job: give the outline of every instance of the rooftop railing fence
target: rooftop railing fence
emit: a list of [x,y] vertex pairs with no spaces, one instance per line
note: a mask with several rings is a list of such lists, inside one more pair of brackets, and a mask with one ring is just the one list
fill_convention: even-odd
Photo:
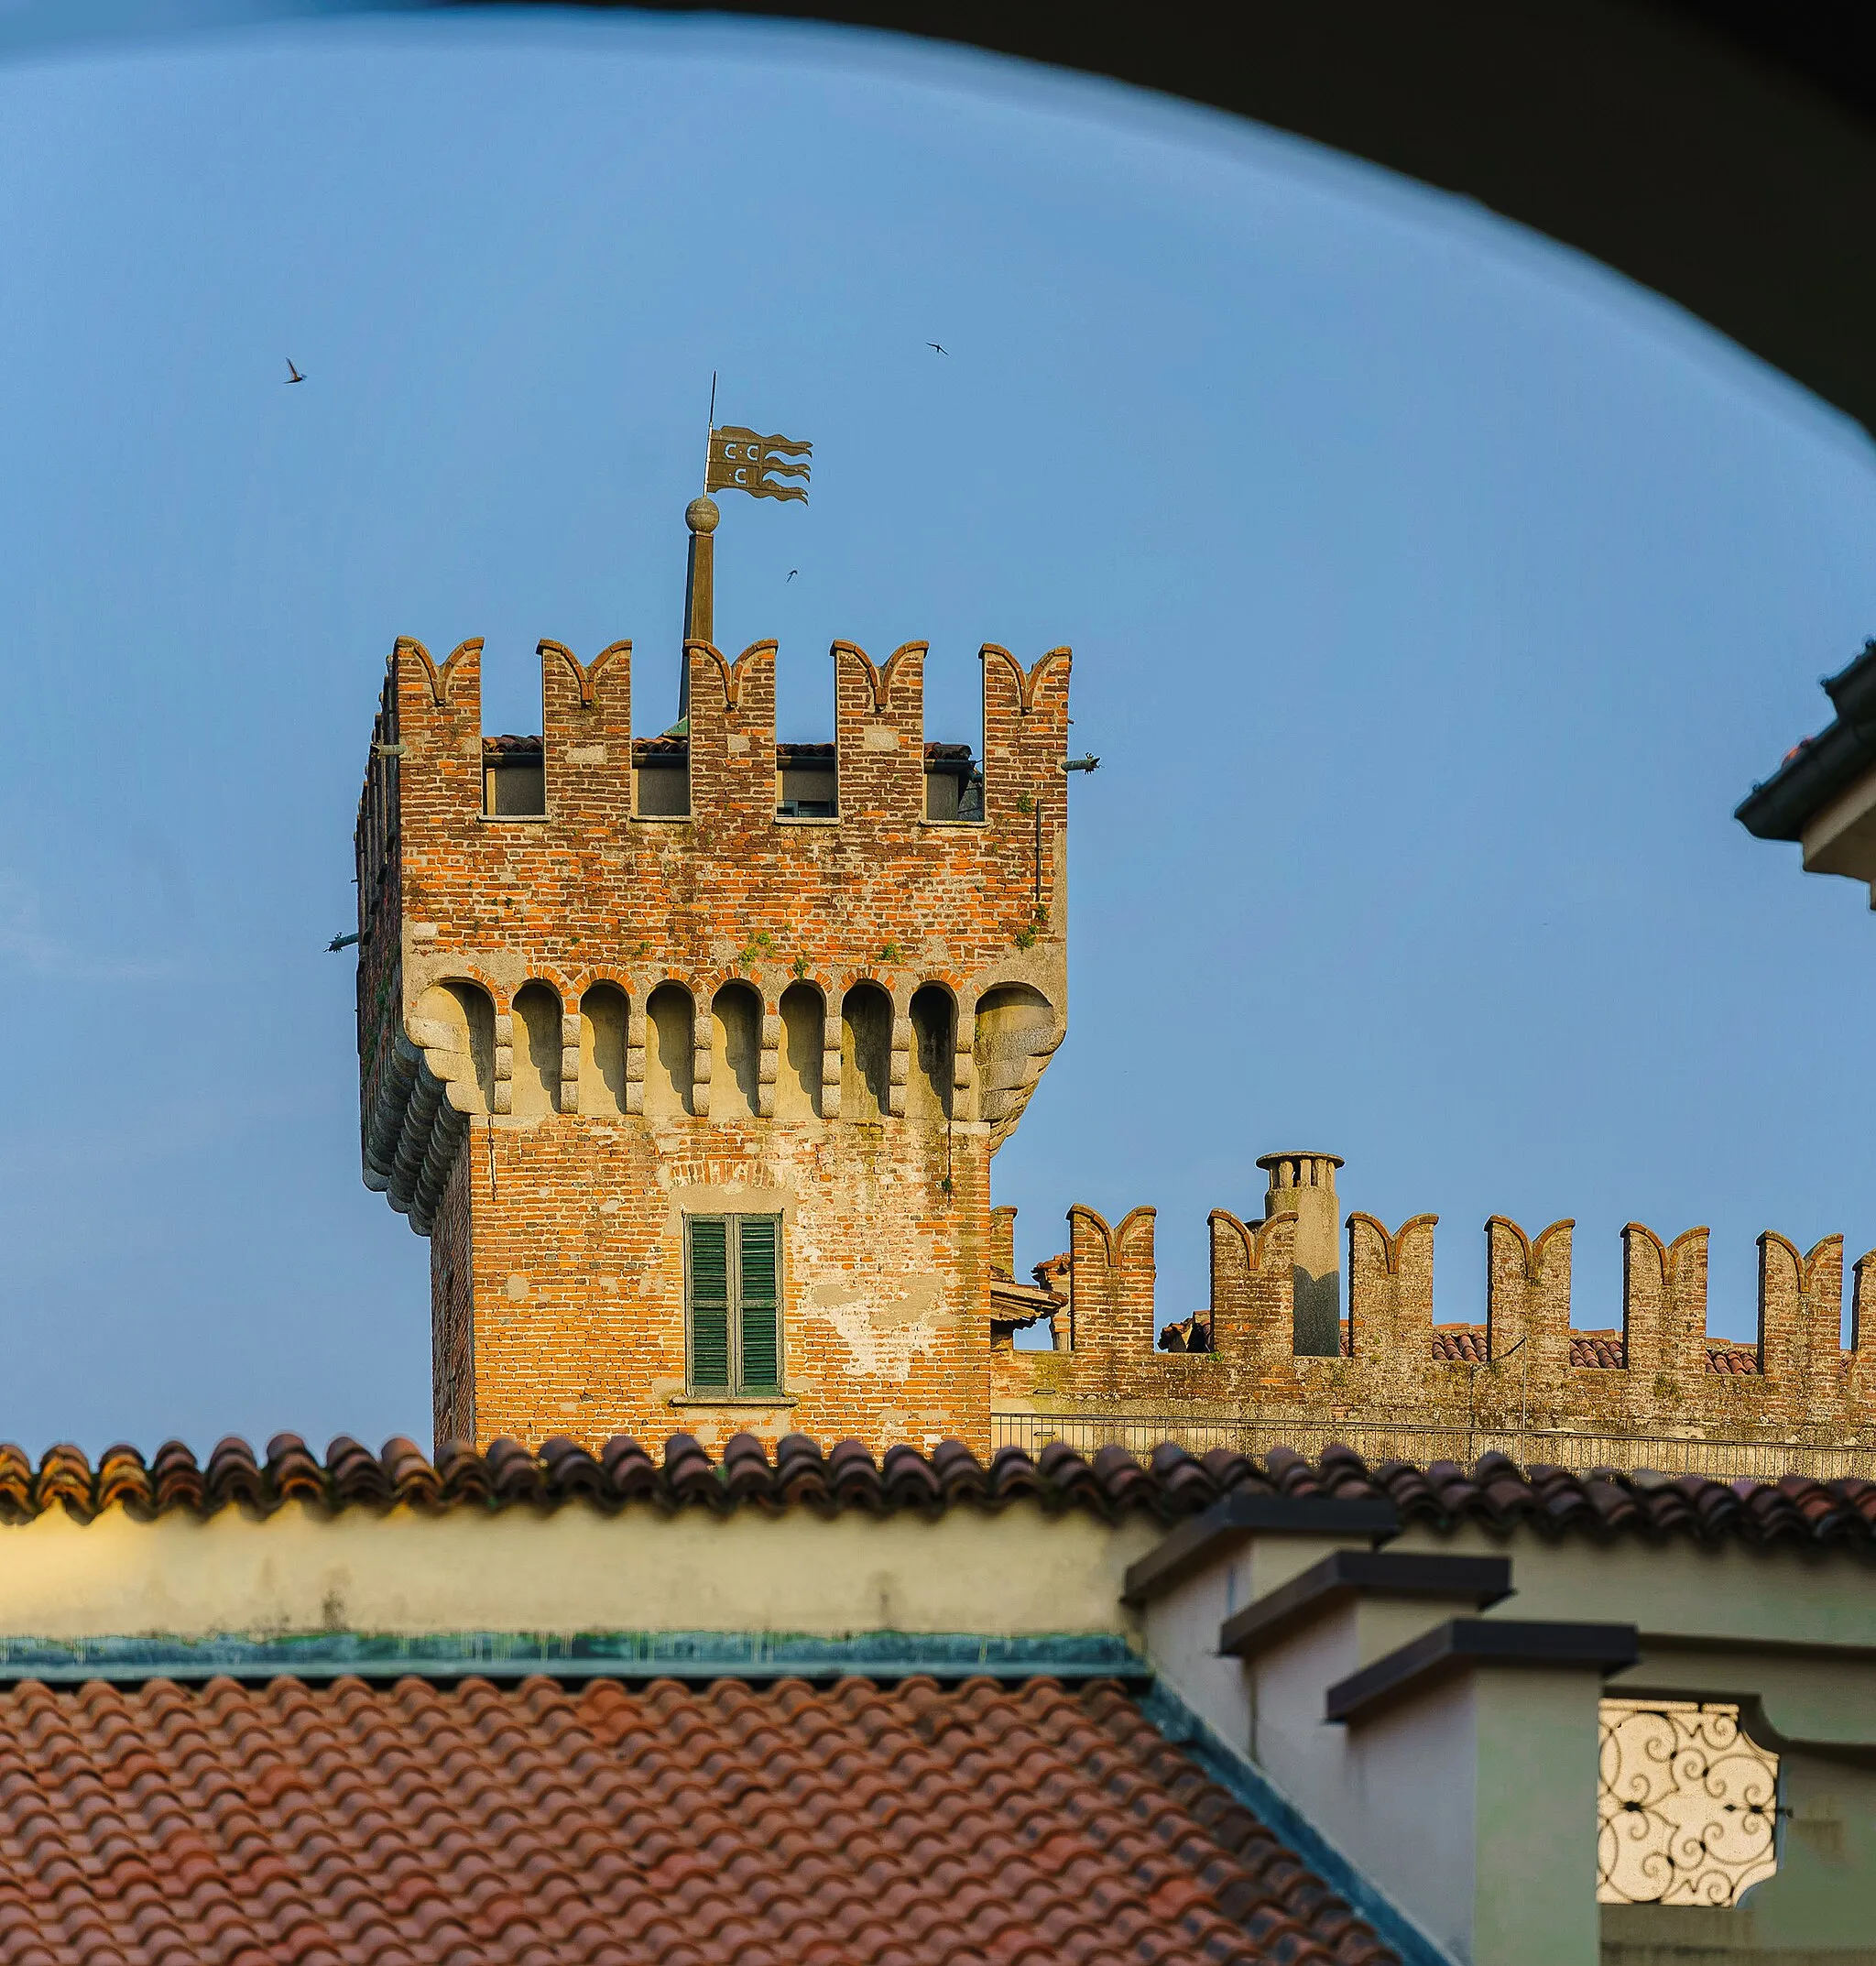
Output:
[[1823,1445],[1761,1440],[1718,1440],[1675,1436],[1386,1422],[1263,1420],[1249,1416],[1043,1414],[993,1410],[992,1448],[1013,1445],[1033,1454],[1056,1439],[1083,1453],[1116,1444],[1142,1460],[1161,1443],[1172,1442],[1196,1454],[1220,1447],[1260,1458],[1282,1446],[1314,1459],[1331,1445],[1346,1446],[1372,1465],[1392,1458],[1423,1465],[1444,1459],[1469,1466],[1487,1452],[1501,1452],[1524,1468],[1546,1464],[1583,1472],[1600,1468],[1676,1476],[1692,1473],[1721,1480],[1772,1480],[1790,1473],[1824,1480],[1849,1478],[1876,1479],[1876,1445]]

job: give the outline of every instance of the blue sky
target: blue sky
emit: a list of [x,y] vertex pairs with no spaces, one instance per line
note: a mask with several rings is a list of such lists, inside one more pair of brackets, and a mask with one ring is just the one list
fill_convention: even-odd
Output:
[[1620,1225],[1713,1226],[1713,1328],[1751,1332],[1758,1231],[1876,1244],[1866,1163],[1868,896],[1743,835],[1730,808],[1827,709],[1815,684],[1876,633],[1876,471],[1863,436],[1661,301],[1480,212],[1278,137],[1100,84],[825,30],[643,21],[429,17],[270,26],[168,44],[40,50],[0,69],[0,607],[12,735],[0,799],[0,966],[13,1040],[0,1123],[1,1436],[25,1444],[429,1431],[426,1246],[358,1181],[350,963],[323,946],[352,917],[350,833],[373,700],[392,636],[489,639],[488,726],[538,729],[537,639],[634,642],[672,707],[684,531],[713,368],[723,417],[813,439],[813,505],[727,504],[719,541],[718,640],[780,637],[784,737],[830,732],[829,639],[931,639],[932,736],[972,734],[978,643],[1075,648],[1076,741],[1105,762],[1074,788],[1071,1036],[995,1172],[1026,1263],[1063,1246],[1065,1207],[1159,1205],[1162,1317],[1203,1302],[1205,1212],[1258,1210],[1257,1153],[1302,1145],[1345,1154],[1344,1201],[1390,1220],[1438,1211],[1436,1316],[1482,1316],[1483,1219],[1577,1218],[1576,1322],[1618,1321]]

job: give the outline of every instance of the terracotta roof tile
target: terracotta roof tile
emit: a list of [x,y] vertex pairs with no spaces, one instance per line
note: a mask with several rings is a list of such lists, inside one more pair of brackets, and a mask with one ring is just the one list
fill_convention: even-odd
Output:
[[308,1685],[283,1677],[267,1685],[18,1686],[0,1694],[0,1793],[5,1800],[0,1928],[8,1961],[354,1962],[676,1965],[681,1961],[878,1966],[1000,1961],[1389,1966],[1396,1956],[1257,1819],[1216,1787],[1114,1684],[867,1682],[622,1686],[605,1680],[571,1692],[550,1681]]
[[562,1437],[533,1450],[502,1438],[482,1452],[450,1443],[431,1464],[409,1440],[397,1436],[376,1456],[345,1436],[333,1441],[322,1465],[295,1435],[270,1440],[264,1463],[236,1438],[219,1442],[204,1471],[181,1442],[167,1442],[148,1463],[130,1447],[109,1447],[95,1469],[70,1444],[49,1448],[36,1470],[19,1447],[0,1443],[0,1519],[20,1523],[56,1506],[86,1522],[111,1506],[144,1518],[179,1509],[209,1514],[230,1505],[266,1514],[295,1499],[332,1508],[549,1508],[580,1498],[609,1512],[631,1506],[682,1508],[941,1513],[954,1506],[996,1510],[1027,1500],[1052,1511],[1084,1510],[1112,1520],[1135,1511],[1166,1522],[1199,1512],[1233,1489],[1391,1500],[1405,1517],[1450,1524],[1474,1518],[1505,1529],[1523,1523],[1559,1534],[1587,1527],[1666,1535],[1876,1543],[1876,1482],[1788,1475],[1772,1483],[1565,1470],[1538,1464],[1522,1471],[1503,1455],[1488,1454],[1469,1471],[1454,1462],[1367,1464],[1348,1447],[1329,1447],[1316,1461],[1281,1447],[1260,1460],[1223,1447],[1196,1456],[1171,1443],[1155,1447],[1145,1466],[1118,1446],[1100,1447],[1090,1458],[1054,1440],[1033,1457],[1014,1446],[998,1448],[987,1467],[959,1441],[943,1441],[929,1455],[898,1445],[878,1458],[858,1440],[824,1448],[807,1436],[787,1436],[772,1453],[751,1435],[733,1436],[719,1464],[689,1435],[671,1436],[660,1460],[633,1439],[613,1438],[595,1455]]

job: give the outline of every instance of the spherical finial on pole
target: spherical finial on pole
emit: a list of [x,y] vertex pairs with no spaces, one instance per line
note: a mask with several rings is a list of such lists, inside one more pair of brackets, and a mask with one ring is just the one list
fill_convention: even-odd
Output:
[[[686,641],[713,641],[714,638],[714,533],[720,520],[719,508],[710,497],[701,494],[686,507],[685,519],[690,534],[688,552],[683,634]],[[680,716],[688,716],[690,657],[685,653],[681,661]]]

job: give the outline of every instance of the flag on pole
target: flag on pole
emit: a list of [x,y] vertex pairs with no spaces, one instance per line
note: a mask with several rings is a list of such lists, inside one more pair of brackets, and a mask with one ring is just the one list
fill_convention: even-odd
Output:
[[710,429],[705,492],[734,488],[752,496],[806,501],[809,496],[805,485],[773,483],[772,478],[809,478],[812,444],[774,434],[764,436],[749,429],[731,426]]

